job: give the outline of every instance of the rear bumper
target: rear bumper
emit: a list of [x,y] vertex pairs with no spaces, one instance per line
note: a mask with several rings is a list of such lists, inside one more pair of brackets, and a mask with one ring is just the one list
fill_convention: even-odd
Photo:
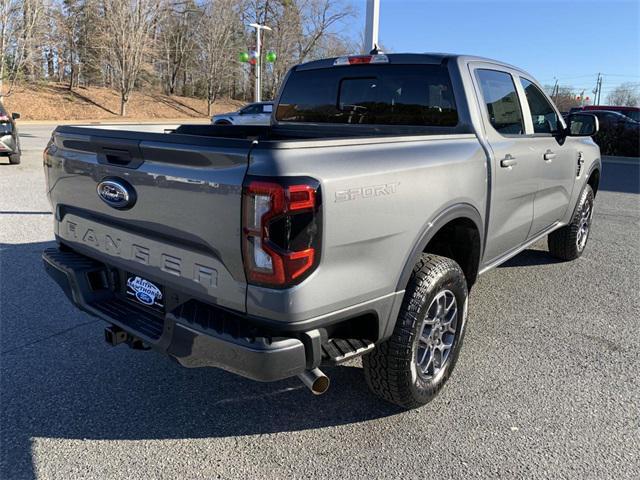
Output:
[[162,315],[145,309],[118,295],[110,275],[110,270],[106,265],[72,251],[51,248],[42,252],[46,271],[61,287],[69,299],[80,309],[109,323],[119,327],[131,336],[142,340],[153,349],[169,355],[186,367],[217,367],[257,381],[273,381],[294,376],[318,365],[321,357],[320,337],[313,332],[303,332],[290,337],[278,335],[253,326],[248,319],[212,307],[203,309],[203,304],[186,302]]

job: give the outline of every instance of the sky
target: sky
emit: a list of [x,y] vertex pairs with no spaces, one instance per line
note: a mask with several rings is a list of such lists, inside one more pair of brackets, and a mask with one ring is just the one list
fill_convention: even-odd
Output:
[[[523,68],[544,84],[553,84],[556,77],[561,85],[572,86],[578,91],[584,89],[588,93],[594,89],[598,72],[603,72],[603,99],[612,88],[623,82],[632,82],[640,86],[640,0],[380,0],[380,42],[391,52],[440,52],[472,54],[497,59]],[[357,20],[364,30],[366,0],[350,0],[357,13]]]

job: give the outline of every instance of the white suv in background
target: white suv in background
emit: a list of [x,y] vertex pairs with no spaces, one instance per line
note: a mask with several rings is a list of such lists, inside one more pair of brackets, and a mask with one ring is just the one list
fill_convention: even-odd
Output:
[[250,104],[235,112],[216,115],[211,118],[211,123],[215,125],[269,125],[271,116],[273,109],[273,102],[258,102]]

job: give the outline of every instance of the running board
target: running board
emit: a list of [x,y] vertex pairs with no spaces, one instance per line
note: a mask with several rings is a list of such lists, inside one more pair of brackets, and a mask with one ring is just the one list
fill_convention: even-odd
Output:
[[518,247],[508,252],[502,256],[491,261],[479,270],[478,275],[479,276],[507,261],[515,256],[533,244],[537,242],[555,230],[565,225],[560,222],[557,222],[552,225]]

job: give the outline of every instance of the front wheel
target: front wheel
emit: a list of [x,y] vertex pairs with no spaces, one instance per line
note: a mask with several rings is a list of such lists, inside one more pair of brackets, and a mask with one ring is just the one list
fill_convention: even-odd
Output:
[[585,248],[591,228],[592,218],[593,218],[594,196],[593,191],[590,185],[586,185],[581,193],[573,218],[569,224],[554,231],[548,235],[548,244],[549,252],[555,257],[567,261],[576,259],[581,256]]
[[9,155],[9,163],[13,165],[16,165],[21,163],[21,155],[18,153],[14,153]]
[[424,254],[415,266],[409,282],[393,334],[389,339],[379,345],[370,353],[363,357],[363,367],[369,388],[377,395],[388,401],[405,408],[416,408],[432,400],[448,379],[454,367],[462,345],[466,321],[468,292],[465,276],[458,264],[451,259],[430,254]]

